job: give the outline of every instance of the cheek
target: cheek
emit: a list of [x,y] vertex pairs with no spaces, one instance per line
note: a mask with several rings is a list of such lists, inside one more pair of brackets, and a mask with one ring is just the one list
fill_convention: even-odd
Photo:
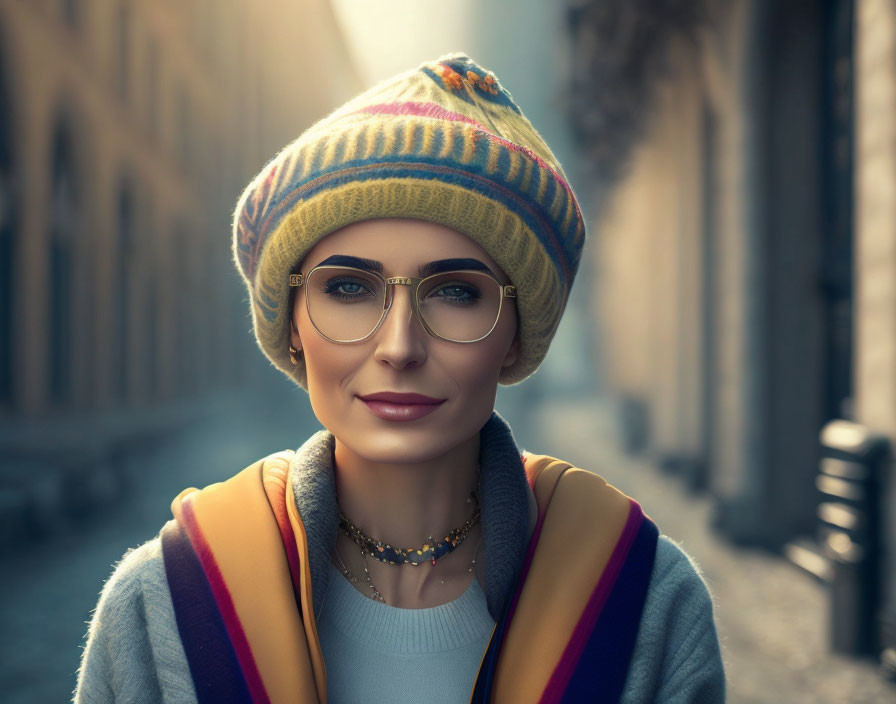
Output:
[[337,405],[342,400],[339,392],[344,386],[346,381],[351,375],[354,368],[352,358],[358,351],[348,346],[340,346],[329,342],[320,337],[307,321],[300,318],[298,328],[302,343],[306,370],[309,399],[313,411],[320,422],[326,427],[337,411]]
[[516,328],[512,318],[509,322],[502,319],[501,326],[482,342],[470,344],[471,349],[458,349],[456,368],[457,377],[462,383],[469,397],[482,400],[490,399],[493,404],[497,389],[498,379],[502,370],[502,364]]
[[325,389],[339,373],[337,359],[334,355],[323,354],[316,342],[304,344],[304,355],[308,384],[309,395],[314,398],[320,394],[325,393]]

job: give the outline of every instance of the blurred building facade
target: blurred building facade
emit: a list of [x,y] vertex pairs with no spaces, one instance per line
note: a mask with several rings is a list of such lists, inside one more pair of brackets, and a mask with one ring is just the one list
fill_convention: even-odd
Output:
[[[694,489],[711,492],[716,504],[714,525],[732,541],[782,551],[819,534],[819,469],[825,454],[819,434],[831,420],[847,420],[892,444],[896,439],[896,137],[892,116],[896,101],[896,4],[890,0],[821,0],[781,3],[770,0],[738,0],[732,3],[691,3],[696,15],[671,17],[660,68],[613,60],[614,42],[602,42],[608,17],[588,1],[573,3],[570,15],[578,106],[613,84],[594,79],[615,74],[618,81],[655,78],[650,99],[629,110],[635,133],[621,129],[624,154],[607,155],[607,141],[591,147],[606,182],[597,179],[594,301],[602,324],[596,334],[606,362],[609,383],[629,413],[628,441],[632,449],[645,450]],[[896,646],[896,495],[887,458],[881,465],[876,496],[844,495],[842,505],[855,524],[866,518],[856,506],[874,503],[884,514],[872,560],[880,586],[856,594],[875,615],[875,652]],[[575,114],[580,135],[603,123],[610,138],[614,105],[599,97],[593,115]],[[677,3],[653,3],[661,14]],[[638,37],[619,29],[616,36]]]
[[0,287],[0,412],[31,415],[154,402],[229,384],[240,375],[237,338],[245,337],[245,321],[233,285],[228,236],[229,220],[239,189],[279,148],[358,85],[327,2],[315,0],[260,5],[242,0],[188,2],[120,0],[5,0],[0,3],[0,88],[3,108],[0,126]]
[[151,411],[242,386],[256,359],[244,289],[232,263],[229,223],[240,190],[270,157],[313,122],[362,87],[327,0],[256,2],[237,0],[0,0],[0,427],[0,507],[5,527],[22,507],[24,484],[41,446],[54,457],[51,475],[59,457],[82,449],[112,426],[136,433]]

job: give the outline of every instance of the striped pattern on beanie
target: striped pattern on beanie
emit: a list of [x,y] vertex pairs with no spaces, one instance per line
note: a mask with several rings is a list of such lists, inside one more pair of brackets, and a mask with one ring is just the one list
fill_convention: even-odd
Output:
[[558,324],[577,271],[585,237],[584,221],[576,198],[551,150],[495,77],[463,54],[452,54],[377,84],[318,122],[272,159],[242,193],[234,215],[234,255],[250,292],[253,324],[260,347],[276,366],[302,386],[307,386],[303,359],[297,368],[289,362],[289,272],[322,237],[355,221],[389,217],[416,218],[442,224],[466,234],[486,250],[517,287],[521,345],[519,359],[501,372],[501,384],[517,383],[534,371],[542,361]]

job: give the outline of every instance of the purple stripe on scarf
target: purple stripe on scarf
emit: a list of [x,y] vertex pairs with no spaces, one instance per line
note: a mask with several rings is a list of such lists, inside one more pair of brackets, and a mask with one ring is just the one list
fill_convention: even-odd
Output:
[[252,652],[223,576],[199,526],[189,495],[180,503],[185,530],[202,567],[239,663],[253,702],[268,704],[270,700],[265,689]]
[[201,565],[192,548],[189,539],[177,521],[171,519],[161,530],[161,539],[164,564],[179,633],[187,658],[199,704],[240,704],[252,701],[248,689]]
[[618,702],[624,688],[653,568],[659,533],[657,526],[643,514],[639,529],[615,585],[581,654],[560,702],[566,704],[577,702]]

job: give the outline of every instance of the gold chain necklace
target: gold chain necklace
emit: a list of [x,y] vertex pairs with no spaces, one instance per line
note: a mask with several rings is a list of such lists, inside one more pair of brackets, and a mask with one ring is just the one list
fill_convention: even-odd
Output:
[[451,530],[439,544],[435,542],[433,536],[428,537],[421,548],[400,548],[370,537],[350,521],[339,510],[339,525],[344,534],[361,548],[362,557],[370,556],[384,563],[396,565],[409,564],[416,566],[428,562],[435,566],[437,560],[454,551],[465,540],[470,530],[480,521],[481,513],[476,492],[472,491],[467,499],[467,503],[476,503],[474,515],[460,527]]
[[[365,579],[370,590],[369,598],[385,604],[385,599],[371,580],[367,560],[368,556],[387,564],[409,564],[417,566],[428,561],[434,566],[440,558],[454,551],[465,539],[470,531],[480,520],[481,512],[475,490],[467,498],[467,503],[476,503],[474,514],[464,525],[449,532],[443,541],[436,546],[431,535],[421,548],[397,548],[368,536],[353,524],[339,510],[340,526],[344,534],[359,546],[362,559]],[[358,579],[348,568],[336,546],[335,552],[342,566],[342,573],[351,583],[357,583]],[[477,548],[467,572],[473,572],[479,547],[477,543]],[[445,580],[440,578],[440,583],[444,584]]]
[[[366,560],[364,549],[362,547],[361,552],[364,567],[365,579],[369,588],[371,590],[367,597],[385,604],[385,599],[374,585],[370,577],[368,566]],[[356,584],[359,580],[347,567],[339,552],[338,547],[335,547],[335,553],[342,567],[342,573],[351,583]],[[471,561],[471,565],[467,570],[468,573],[473,572],[476,562],[475,558],[481,543],[481,535],[474,555]],[[445,584],[444,579],[440,578],[440,583]]]

